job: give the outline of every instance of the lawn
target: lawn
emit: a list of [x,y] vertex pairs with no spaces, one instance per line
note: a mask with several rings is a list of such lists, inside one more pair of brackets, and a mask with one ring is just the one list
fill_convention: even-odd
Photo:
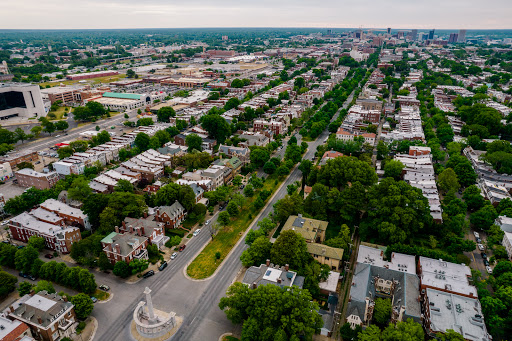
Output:
[[110,294],[107,292],[97,289],[93,295],[91,295],[101,301],[106,300],[109,298]]
[[59,108],[55,111],[52,111],[48,114],[52,113],[57,117],[55,118],[46,117],[50,120],[61,120],[64,118],[63,114],[69,112],[69,107],[62,106],[64,107],[57,107]]
[[117,81],[126,77],[127,76],[123,74],[119,74],[119,75],[108,76],[104,77],[99,77],[85,80],[86,82],[79,83],[79,81],[77,80],[70,80],[64,79],[53,81],[45,82],[38,84],[43,88],[49,85],[52,87],[58,86],[61,84],[69,85],[78,84],[93,84],[108,83]]
[[[191,277],[197,279],[203,279],[211,276],[236,244],[240,238],[251,224],[261,209],[255,210],[251,204],[256,200],[258,191],[254,196],[248,199],[242,209],[240,214],[218,233],[214,238],[192,262],[187,269],[187,274]],[[278,179],[277,176],[270,176],[265,180],[263,188],[272,192],[267,201],[271,198],[274,193],[280,186],[285,178]],[[220,253],[220,259],[216,259],[216,253]],[[279,182],[275,184],[276,179]]]

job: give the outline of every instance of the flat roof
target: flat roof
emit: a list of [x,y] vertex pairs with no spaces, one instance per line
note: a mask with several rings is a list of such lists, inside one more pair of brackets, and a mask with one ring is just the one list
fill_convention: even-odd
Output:
[[415,256],[393,252],[390,261],[384,260],[384,249],[376,248],[364,245],[360,245],[358,253],[357,263],[369,264],[383,268],[385,267],[393,270],[410,273],[412,274],[416,274],[416,267]]
[[419,257],[419,265],[421,268],[421,274],[420,276],[422,285],[428,286],[461,294],[478,297],[476,287],[469,283],[469,277],[471,277],[471,271],[469,267],[464,264],[458,264],[452,263],[439,259],[433,259],[425,257]]
[[43,311],[47,311],[57,304],[58,303],[54,301],[47,298],[43,296],[37,295],[35,295],[31,297],[25,302],[25,304]]
[[141,94],[125,93],[119,93],[109,92],[105,92],[102,97],[111,98],[127,99],[140,100],[142,96]]

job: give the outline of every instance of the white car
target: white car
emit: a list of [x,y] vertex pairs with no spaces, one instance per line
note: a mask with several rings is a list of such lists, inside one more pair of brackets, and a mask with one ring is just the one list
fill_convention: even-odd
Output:
[[477,232],[473,232],[473,233],[475,237],[476,238],[480,238],[479,233]]
[[208,225],[210,222],[210,220],[207,220],[205,224],[206,225]]
[[193,234],[194,237],[198,235],[201,231],[201,229],[198,229],[194,231]]
[[478,248],[480,251],[484,251],[485,249],[485,247],[481,244],[477,244]]
[[173,260],[177,257],[178,253],[176,252],[174,252],[171,256],[171,260]]
[[486,266],[486,270],[489,274],[493,274],[491,273],[493,272],[491,267],[490,266]]

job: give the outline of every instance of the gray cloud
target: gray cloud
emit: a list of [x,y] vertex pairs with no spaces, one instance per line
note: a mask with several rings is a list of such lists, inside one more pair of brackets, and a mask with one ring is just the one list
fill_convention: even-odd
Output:
[[357,27],[383,27],[428,29],[434,27],[440,29],[500,29],[511,28],[512,1],[508,0],[362,0],[324,0],[320,1],[302,0],[262,0],[258,1],[238,0],[180,0],[151,0],[147,1],[133,0],[114,1],[104,0],[24,0],[4,2],[0,15],[0,28],[5,29],[56,29],[73,28],[77,29],[98,28],[147,28],[202,27]]

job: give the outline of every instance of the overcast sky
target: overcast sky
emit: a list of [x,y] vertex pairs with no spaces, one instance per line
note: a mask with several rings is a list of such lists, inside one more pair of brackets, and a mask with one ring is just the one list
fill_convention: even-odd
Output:
[[512,0],[318,0],[131,0],[3,0],[0,9],[0,29],[49,29],[146,28],[215,27],[312,27],[327,28],[370,27],[458,29],[512,29]]

